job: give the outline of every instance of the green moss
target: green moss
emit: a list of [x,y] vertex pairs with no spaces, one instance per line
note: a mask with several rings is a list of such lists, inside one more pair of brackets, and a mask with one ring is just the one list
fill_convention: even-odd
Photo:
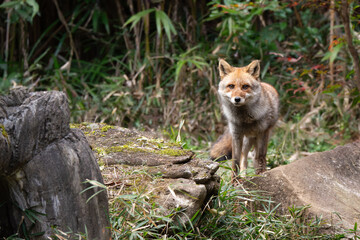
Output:
[[83,122],[79,124],[77,123],[70,123],[70,128],[74,128],[82,130],[82,131],[85,135],[89,135],[91,130],[92,129],[87,126],[91,124],[90,123],[84,122]]
[[81,124],[70,123],[70,128],[80,128],[81,126]]
[[9,143],[9,139],[8,134],[5,129],[4,125],[0,124],[0,126],[2,134],[7,140]]
[[[141,144],[149,147],[152,148],[166,149],[175,147],[179,148],[182,146],[178,143],[174,142],[167,142],[160,138],[150,138],[143,137],[136,139],[137,141],[143,143]],[[173,150],[168,152],[172,155],[173,154],[174,154]],[[168,154],[166,152],[166,150],[164,154]],[[176,149],[175,151],[177,151]],[[177,155],[176,153],[175,155]]]
[[105,162],[101,160],[99,160],[98,163],[99,167],[104,166],[105,166]]
[[180,156],[185,155],[189,152],[188,151],[181,149],[173,149],[170,148],[166,149],[162,149],[159,151],[158,152],[159,154],[173,156]]
[[107,154],[106,149],[97,147],[92,149],[97,152],[98,155],[102,156]]
[[181,147],[181,144],[176,142],[167,142],[166,145],[170,147]]
[[70,128],[77,128],[81,129],[83,128],[87,128],[88,124],[89,125],[91,124],[87,122],[83,122],[81,123],[70,123]]
[[154,149],[145,148],[134,145],[129,145],[131,144],[127,145],[114,146],[107,148],[104,150],[106,154],[108,154],[114,152],[142,152],[158,154],[162,155],[175,156],[180,156],[185,155],[189,152],[188,150],[178,149],[167,148],[158,150]]
[[100,129],[102,133],[103,132],[106,132],[110,129],[114,129],[115,127],[110,125],[106,125],[104,126]]
[[106,148],[105,151],[107,154],[113,152],[121,152],[125,151],[136,152],[146,152],[145,149],[140,148],[138,147],[127,145],[121,145],[119,146],[113,146],[109,148]]
[[105,134],[101,134],[106,132],[110,129],[114,129],[116,127],[114,126],[108,125],[103,123],[95,124],[92,125],[96,128],[94,128],[90,127],[92,126],[91,123],[85,122],[79,124],[73,123],[70,124],[70,128],[77,128],[82,130],[85,135],[89,136],[98,135],[101,137],[106,137],[106,135]]
[[[109,146],[98,148],[94,148],[98,155],[103,156],[111,153],[120,152],[139,152],[156,154],[161,155],[173,156],[175,157],[189,154],[189,150],[185,150],[181,149],[179,143],[171,143],[167,142],[160,138],[148,138],[144,136],[140,136],[142,137],[132,138],[124,144],[115,145],[118,143],[114,141],[113,146]],[[87,136],[91,136],[95,135],[101,137],[107,137],[101,133],[115,128],[114,126],[103,124],[98,124],[99,128],[95,131],[83,131]],[[81,124],[80,124],[82,128],[85,128],[87,130],[87,127]]]

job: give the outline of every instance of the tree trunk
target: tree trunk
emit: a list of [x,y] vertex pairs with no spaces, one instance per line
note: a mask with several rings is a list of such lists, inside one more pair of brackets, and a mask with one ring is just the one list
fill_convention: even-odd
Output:
[[347,0],[342,0],[341,11],[341,16],[343,23],[345,31],[345,36],[347,43],[349,51],[353,59],[354,72],[354,76],[353,80],[359,91],[360,91],[360,65],[359,56],[356,49],[353,44],[351,31],[350,26],[350,21],[349,17],[350,13],[349,12],[349,8]]

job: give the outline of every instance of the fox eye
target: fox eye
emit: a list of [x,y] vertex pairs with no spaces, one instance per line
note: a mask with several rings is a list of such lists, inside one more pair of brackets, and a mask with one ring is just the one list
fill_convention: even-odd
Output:
[[250,86],[246,84],[242,85],[242,90],[247,90]]
[[227,87],[230,89],[234,89],[235,85],[233,84],[229,84]]

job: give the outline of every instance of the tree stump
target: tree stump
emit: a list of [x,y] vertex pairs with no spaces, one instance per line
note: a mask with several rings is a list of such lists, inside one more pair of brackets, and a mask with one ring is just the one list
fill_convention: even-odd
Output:
[[79,193],[91,185],[83,183],[88,179],[103,182],[102,177],[95,158],[82,132],[69,127],[70,114],[67,99],[64,93],[55,91],[47,92],[29,92],[24,88],[16,88],[8,95],[0,98],[0,228],[0,238],[15,234],[22,237],[26,236],[32,239],[49,239],[58,230],[75,234],[87,232],[88,239],[110,239],[107,196],[105,190],[87,202],[92,195],[102,189],[94,188],[81,194]]

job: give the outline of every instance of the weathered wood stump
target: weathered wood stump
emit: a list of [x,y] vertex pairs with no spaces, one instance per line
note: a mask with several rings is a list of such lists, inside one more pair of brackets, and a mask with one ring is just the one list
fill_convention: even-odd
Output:
[[0,219],[0,237],[7,237],[13,234],[20,236],[31,236],[31,239],[47,239],[54,234],[54,228],[65,232],[82,233],[88,232],[89,239],[110,239],[108,215],[108,205],[106,192],[101,193],[86,203],[87,199],[100,189],[91,189],[82,194],[79,193],[90,185],[84,183],[87,179],[102,182],[102,177],[95,158],[82,132],[69,127],[70,112],[65,94],[57,91],[45,92],[28,92],[23,87],[13,90],[8,96],[0,97]]

